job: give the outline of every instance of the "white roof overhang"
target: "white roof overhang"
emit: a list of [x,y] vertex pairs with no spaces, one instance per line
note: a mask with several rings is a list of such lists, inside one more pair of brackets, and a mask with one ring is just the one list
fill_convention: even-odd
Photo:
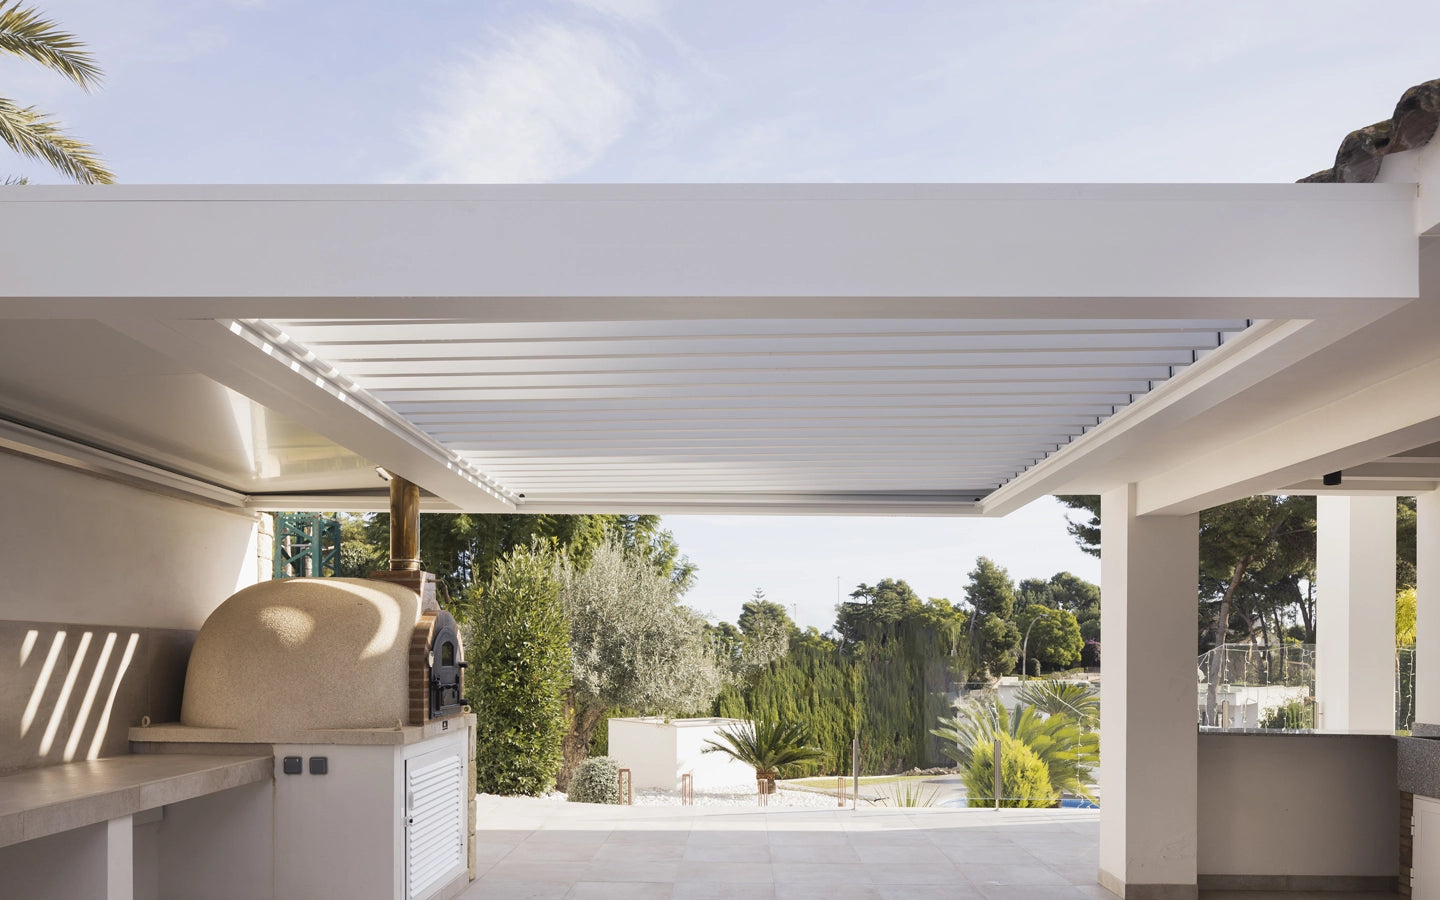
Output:
[[[1336,347],[1353,346],[1356,377],[1380,377],[1422,334],[1399,332],[1400,348],[1377,354],[1377,336],[1421,295],[1415,184],[1279,185],[1019,185],[4,188],[0,193],[0,340],[61,354],[82,333],[90,378],[58,382],[42,365],[0,364],[0,415],[239,494],[258,508],[379,508],[383,501],[373,464],[406,474],[436,496],[430,505],[479,511],[1002,514],[1044,493],[1144,482],[1153,512],[1236,491],[1242,474],[1205,460],[1259,427],[1257,415],[1298,415],[1340,389],[1324,362]],[[220,421],[245,404],[244,454],[193,453],[192,418]],[[254,446],[257,418],[285,437],[283,452]],[[146,390],[177,399],[172,421],[136,399]],[[1268,390],[1309,365],[1318,370],[1288,392]],[[1260,489],[1275,489],[1274,464],[1256,462]]]

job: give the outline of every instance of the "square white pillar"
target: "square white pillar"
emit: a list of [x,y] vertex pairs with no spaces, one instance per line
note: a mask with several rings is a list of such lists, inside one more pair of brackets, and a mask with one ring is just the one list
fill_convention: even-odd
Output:
[[1395,646],[1396,500],[1390,496],[1320,496],[1317,500],[1316,696],[1319,728],[1335,731],[1393,732],[1395,719]]
[[1417,496],[1417,590],[1415,708],[1416,733],[1440,737],[1440,490]]
[[1198,607],[1198,516],[1136,516],[1134,485],[1102,495],[1102,646],[1099,882],[1127,900],[1197,898],[1197,787],[1196,658]]
[[133,900],[134,875],[133,870],[134,845],[133,840],[133,817],[129,815],[107,821],[105,828],[105,846],[106,900]]

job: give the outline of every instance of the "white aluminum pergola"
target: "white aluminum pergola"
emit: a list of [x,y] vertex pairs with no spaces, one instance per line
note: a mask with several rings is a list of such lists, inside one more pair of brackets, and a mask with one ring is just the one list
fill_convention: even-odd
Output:
[[[1440,256],[1439,158],[1430,145],[1386,156],[1376,183],[1273,185],[1069,185],[6,188],[0,200],[0,448],[235,511],[386,508],[379,466],[421,485],[430,509],[536,513],[578,512],[1003,515],[1049,492],[1102,494],[1105,659],[1100,881],[1126,897],[1194,897],[1207,833],[1231,833],[1199,798],[1193,651],[1199,510],[1260,491],[1317,490],[1324,474],[1345,471],[1344,493],[1421,494],[1418,721],[1440,723],[1440,691],[1431,684],[1440,608],[1434,573],[1440,565]],[[1394,634],[1339,635],[1350,660],[1391,661]],[[1355,847],[1342,828],[1370,817],[1317,816],[1315,846]],[[1357,709],[1380,668],[1368,664],[1365,680],[1340,668]],[[1386,509],[1346,512],[1353,531],[1374,530]],[[1382,770],[1355,776],[1393,785]]]
[[[1052,489],[1093,489],[1158,473],[1156,449],[1197,451],[1241,439],[1212,422],[1225,410],[1262,422],[1255,386],[1403,306],[1417,294],[1413,184],[1360,185],[576,186],[429,188],[29,188],[4,192],[6,273],[0,307],[12,355],[6,418],[195,480],[196,492],[242,506],[379,508],[383,498],[373,465],[407,473],[433,495],[431,508],[541,512],[1002,514]],[[57,362],[81,352],[56,378],[31,357]],[[1297,472],[1294,481],[1319,478],[1327,464]]]

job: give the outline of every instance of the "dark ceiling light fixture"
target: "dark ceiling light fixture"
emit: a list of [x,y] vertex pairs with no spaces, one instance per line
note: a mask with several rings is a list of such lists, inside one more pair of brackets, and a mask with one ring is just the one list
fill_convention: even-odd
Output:
[[1339,486],[1342,482],[1342,471],[1337,471],[1323,475],[1322,483],[1326,486]]

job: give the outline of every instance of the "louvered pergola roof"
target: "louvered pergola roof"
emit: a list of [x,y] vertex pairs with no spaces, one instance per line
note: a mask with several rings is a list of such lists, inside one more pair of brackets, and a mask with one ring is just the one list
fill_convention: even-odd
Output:
[[884,496],[975,503],[1246,327],[1244,320],[793,320],[737,321],[696,319],[681,321],[506,323],[458,320],[335,321],[283,320],[249,323],[260,333],[292,342],[295,353],[313,352],[349,381],[513,494],[532,501],[613,501],[715,494],[825,498]]
[[0,284],[0,445],[87,446],[234,505],[268,508],[381,508],[379,466],[404,474],[430,492],[430,508],[535,512],[1002,514],[1039,495],[1162,476],[1182,458],[1235,440],[1237,423],[1280,413],[1265,385],[1418,297],[1417,205],[1413,183],[1271,185],[795,185],[0,189],[5,281]]

